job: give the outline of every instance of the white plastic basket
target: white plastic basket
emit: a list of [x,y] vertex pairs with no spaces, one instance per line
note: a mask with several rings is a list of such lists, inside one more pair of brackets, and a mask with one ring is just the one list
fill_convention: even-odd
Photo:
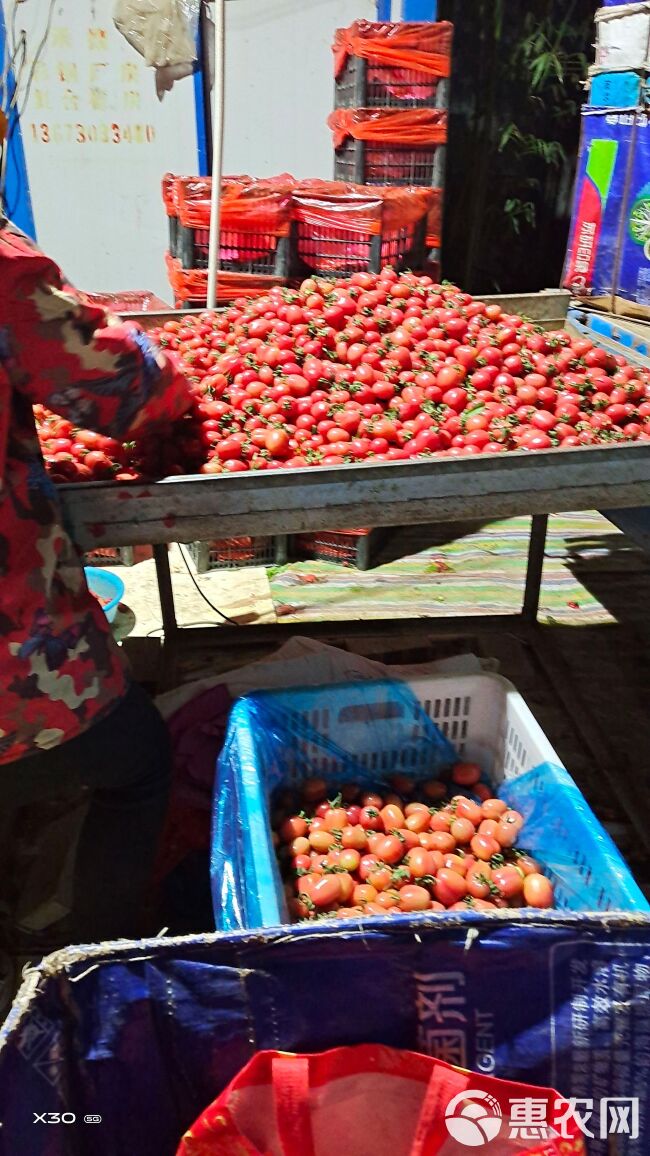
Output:
[[[510,682],[494,673],[458,676],[428,676],[405,680],[425,714],[434,721],[464,759],[477,762],[494,783],[499,784],[543,763],[563,765],[521,696]],[[354,750],[358,764],[379,777],[400,770],[427,772],[426,752],[423,748],[406,750],[391,746],[390,712],[373,718],[374,726],[368,729],[365,717],[345,708],[335,716],[327,705],[327,688],[322,688],[322,704],[303,717],[320,736],[333,737],[347,750]],[[320,773],[325,775],[337,772],[336,759],[323,755],[322,749],[303,742],[298,752],[300,758],[296,760],[296,781],[303,777],[300,768],[304,758]],[[419,737],[419,722],[414,718],[414,738]],[[367,747],[370,735],[375,741],[374,750]]]
[[352,762],[356,781],[380,788],[398,771],[420,780],[435,777],[439,764],[426,715],[449,740],[462,759],[477,762],[496,791],[525,816],[525,845],[555,883],[556,906],[570,911],[649,910],[648,905],[625,864],[518,692],[507,680],[492,674],[429,676],[404,681],[411,693],[400,693],[390,681],[340,686],[276,691],[241,700],[234,709],[219,766],[213,816],[212,891],[217,928],[271,926],[288,920],[288,909],[271,838],[270,807],[274,788],[300,785],[308,775],[322,775],[334,791],[350,779]]

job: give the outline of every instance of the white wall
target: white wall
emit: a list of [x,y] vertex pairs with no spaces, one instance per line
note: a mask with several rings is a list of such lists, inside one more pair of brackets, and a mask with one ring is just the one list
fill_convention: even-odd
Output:
[[333,107],[333,60],[331,45],[335,28],[349,25],[354,19],[375,19],[375,0],[239,0],[226,4],[226,97],[224,155],[224,172],[268,176],[287,171],[299,177],[333,177],[333,149],[326,120]]

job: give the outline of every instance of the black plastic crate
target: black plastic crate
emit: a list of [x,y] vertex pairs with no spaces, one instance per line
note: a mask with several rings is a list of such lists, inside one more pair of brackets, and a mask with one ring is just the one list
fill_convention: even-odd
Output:
[[408,69],[387,64],[372,63],[361,57],[348,55],[340,75],[335,79],[335,108],[447,108],[449,86],[447,78],[438,78],[415,69]]
[[294,535],[292,547],[292,556],[299,560],[313,560],[329,562],[365,571],[375,566],[377,554],[391,532],[387,527],[377,529],[362,529],[335,531],[323,531],[312,533]]
[[204,542],[195,542],[188,544],[187,549],[198,574],[218,569],[232,570],[244,567],[261,566],[278,566],[286,564],[288,556],[288,539],[286,535],[264,537],[236,536]]
[[[220,245],[219,266],[222,271],[228,271],[273,276],[283,279],[288,276],[289,256],[289,237],[276,235],[269,231],[249,232],[238,228],[220,230]],[[178,250],[176,254],[185,269],[207,269],[209,249],[209,227],[187,227],[178,221]]]
[[444,183],[444,169],[445,145],[433,145],[419,146],[371,143],[348,137],[340,148],[335,151],[334,179],[359,184],[405,186],[426,186],[441,187]]
[[427,220],[426,216],[398,229],[377,234],[367,233],[335,227],[320,226],[316,229],[301,220],[294,221],[292,227],[292,278],[302,278],[314,275],[336,278],[362,271],[376,273],[388,265],[397,270],[420,268],[425,259]]
[[169,252],[174,257],[179,257],[179,230],[180,226],[178,217],[174,216],[168,216],[169,238]]

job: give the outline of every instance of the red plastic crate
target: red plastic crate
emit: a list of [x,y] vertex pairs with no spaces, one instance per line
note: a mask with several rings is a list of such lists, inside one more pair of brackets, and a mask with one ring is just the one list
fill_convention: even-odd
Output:
[[[447,103],[448,78],[450,73],[453,26],[448,22],[402,23],[362,21],[355,22],[347,28],[337,29],[333,45],[335,80],[335,108],[391,108],[400,109],[441,107]],[[392,53],[389,60],[386,55],[386,48]]]

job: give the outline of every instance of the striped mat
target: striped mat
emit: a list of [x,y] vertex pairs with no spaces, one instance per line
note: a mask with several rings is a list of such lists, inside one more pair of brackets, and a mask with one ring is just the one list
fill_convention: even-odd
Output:
[[[511,614],[520,611],[525,575],[530,519],[523,517],[472,527],[414,527],[389,532],[378,553],[378,565],[367,573],[325,562],[300,562],[270,572],[272,596],[278,618],[287,621],[302,621],[483,614]],[[613,525],[597,513],[553,515],[549,522],[539,619],[543,622],[582,625],[646,616],[650,592],[650,560],[635,549]]]

